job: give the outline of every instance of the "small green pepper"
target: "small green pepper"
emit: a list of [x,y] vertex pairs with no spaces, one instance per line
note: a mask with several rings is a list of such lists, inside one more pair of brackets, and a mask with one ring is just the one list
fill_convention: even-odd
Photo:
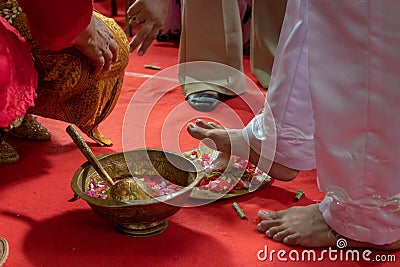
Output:
[[144,65],[145,68],[150,69],[157,70],[161,70],[161,67],[154,65]]
[[239,206],[237,202],[235,202],[234,201],[233,206],[235,210],[242,219],[245,219],[246,217],[245,213],[243,211]]
[[302,196],[304,193],[305,192],[301,189],[299,189],[296,194],[294,200],[295,202],[299,201],[299,200]]

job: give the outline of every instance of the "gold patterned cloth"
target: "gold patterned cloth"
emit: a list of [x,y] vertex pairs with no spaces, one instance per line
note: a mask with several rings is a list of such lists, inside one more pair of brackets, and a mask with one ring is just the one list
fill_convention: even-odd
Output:
[[124,32],[114,20],[106,17],[95,11],[93,14],[103,22],[110,30],[119,47],[118,61],[112,65],[110,71],[103,71],[97,75],[93,75],[93,68],[89,59],[73,46],[59,51],[46,51],[41,49],[30,34],[25,15],[14,1],[0,0],[0,14],[7,19],[32,46],[32,55],[39,77],[37,92],[38,96],[35,102],[35,106],[28,112],[38,115],[75,124],[84,133],[101,145],[111,145],[111,141],[101,134],[98,130],[98,126],[112,111],[120,94],[124,77],[124,72],[129,60],[129,48],[128,41]]

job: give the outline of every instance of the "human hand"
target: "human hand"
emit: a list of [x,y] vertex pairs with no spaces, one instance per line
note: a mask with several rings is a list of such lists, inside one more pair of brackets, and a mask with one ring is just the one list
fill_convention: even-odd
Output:
[[103,70],[111,70],[111,64],[116,62],[118,58],[118,46],[114,39],[112,34],[109,30],[97,17],[93,15],[90,23],[88,27],[78,35],[75,39],[75,47],[79,50],[86,56],[90,59],[95,68],[94,70],[94,74],[98,74]]
[[134,51],[140,44],[140,47],[138,51],[138,55],[143,55],[152,42],[156,37],[164,22],[168,14],[169,4],[170,0],[137,0],[130,6],[127,12],[129,18],[130,18],[129,22],[131,27],[135,27],[137,25],[141,25],[141,27],[138,31],[133,37],[130,42],[130,52]]

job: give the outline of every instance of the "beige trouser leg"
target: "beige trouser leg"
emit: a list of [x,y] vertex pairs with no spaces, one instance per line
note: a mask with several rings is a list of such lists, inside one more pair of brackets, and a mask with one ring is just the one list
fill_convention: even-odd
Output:
[[183,67],[179,68],[179,75],[183,90],[185,97],[190,94],[202,91],[211,90],[227,95],[237,95],[245,92],[244,76],[240,73],[243,71],[242,50],[243,50],[241,24],[237,0],[185,0],[184,3],[179,59],[179,63],[198,61],[208,61],[221,63],[232,67],[235,69],[217,67],[204,69],[195,67]]
[[287,0],[253,0],[252,15],[251,47],[250,49],[251,69],[252,73],[265,89],[269,86],[270,79],[275,53],[279,38],[286,7]]

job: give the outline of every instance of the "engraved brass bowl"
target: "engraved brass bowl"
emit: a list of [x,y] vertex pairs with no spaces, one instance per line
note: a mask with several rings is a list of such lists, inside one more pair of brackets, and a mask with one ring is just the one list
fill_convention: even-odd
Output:
[[134,200],[127,203],[110,199],[101,199],[92,197],[86,194],[91,180],[95,180],[97,182],[102,180],[92,166],[87,162],[78,168],[73,177],[71,184],[72,189],[76,195],[85,200],[94,211],[101,217],[111,222],[118,231],[128,235],[137,236],[148,236],[158,234],[167,229],[168,225],[167,218],[175,214],[186,203],[189,198],[193,188],[199,183],[202,178],[198,173],[195,165],[188,159],[179,154],[158,149],[138,149],[119,153],[104,155],[97,157],[104,168],[110,175],[114,181],[132,176],[149,175],[159,175],[168,180],[183,187],[181,190],[164,196],[142,200]]

